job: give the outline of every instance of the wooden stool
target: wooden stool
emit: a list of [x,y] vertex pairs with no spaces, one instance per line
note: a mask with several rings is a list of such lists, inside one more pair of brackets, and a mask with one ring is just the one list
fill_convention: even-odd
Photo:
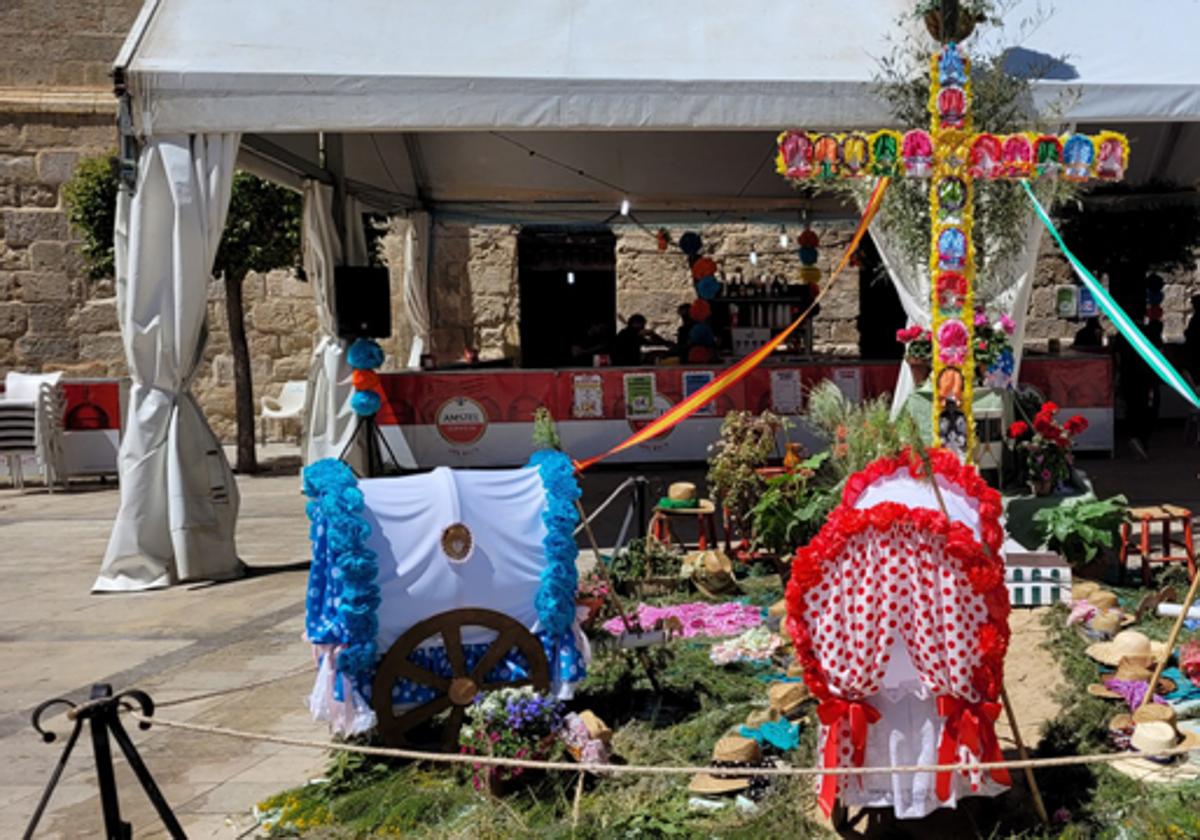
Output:
[[[1131,539],[1133,522],[1126,522],[1121,525],[1121,545],[1119,553],[1118,582],[1124,583],[1127,557],[1139,556],[1141,560],[1141,574],[1144,587],[1151,587],[1151,563],[1186,562],[1189,579],[1193,579],[1197,573],[1192,531],[1192,515],[1190,510],[1174,505],[1163,505],[1129,509],[1130,516],[1141,523],[1139,539],[1133,545]],[[1150,526],[1154,523],[1160,523],[1162,528],[1161,554],[1152,554]],[[1182,528],[1182,541],[1172,538],[1172,524],[1179,524]],[[1182,548],[1183,554],[1171,554],[1175,548]]]
[[715,506],[707,500],[701,500],[696,508],[668,508],[656,507],[649,523],[649,537],[667,545],[674,543],[686,551],[687,547],[675,534],[672,528],[672,520],[679,517],[695,517],[698,527],[698,547],[701,551],[719,546],[716,527]]

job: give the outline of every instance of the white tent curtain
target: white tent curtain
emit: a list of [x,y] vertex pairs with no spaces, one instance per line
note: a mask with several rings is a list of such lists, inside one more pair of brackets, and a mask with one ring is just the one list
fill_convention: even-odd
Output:
[[[989,316],[996,317],[1002,312],[1014,320],[1016,327],[1011,339],[1014,357],[1013,382],[1018,380],[1023,350],[1025,329],[1043,228],[1030,213],[1027,218],[1023,246],[1006,262],[993,268],[986,284],[993,293],[987,301]],[[932,318],[928,261],[923,260],[918,264],[907,258],[895,237],[877,220],[870,228],[871,235],[895,288],[909,323],[929,328]],[[909,366],[901,361],[891,412],[893,419],[899,415],[915,387]],[[977,302],[981,281],[976,278]]]
[[136,193],[119,198],[114,236],[119,318],[132,385],[120,452],[120,507],[94,591],[130,591],[160,587],[187,580],[219,580],[241,576],[244,568],[236,553],[235,535],[239,496],[230,467],[189,386],[202,360],[207,334],[206,320],[208,284],[228,211],[239,138],[236,133],[159,136],[147,141],[139,157]]
[[334,268],[342,262],[342,249],[332,215],[333,192],[331,188],[309,179],[303,186],[303,211],[302,230],[304,267],[313,290],[319,333],[310,364],[305,411],[304,462],[308,464],[326,457],[339,457],[346,447],[354,431],[354,415],[349,405],[353,392],[350,380],[351,371],[346,362],[346,344],[337,337],[334,286]]
[[429,302],[429,251],[431,229],[429,213],[417,211],[409,216],[405,230],[404,268],[403,273],[405,307],[412,324],[413,334],[407,367],[415,369],[419,368],[421,355],[431,346],[431,318]]

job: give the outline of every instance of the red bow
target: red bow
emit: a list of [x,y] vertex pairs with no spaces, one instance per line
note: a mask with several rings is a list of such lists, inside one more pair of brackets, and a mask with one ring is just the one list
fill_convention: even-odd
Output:
[[[863,766],[869,724],[877,722],[881,716],[879,711],[863,701],[856,701],[835,697],[829,697],[821,702],[817,709],[818,718],[827,728],[824,756],[824,767],[831,768],[840,766],[841,722],[846,721],[851,740],[853,765],[859,767]],[[838,776],[827,774],[823,776],[818,802],[826,816],[830,815],[836,800]]]
[[[1001,710],[1000,704],[995,702],[970,703],[958,697],[940,694],[937,698],[938,713],[945,720],[938,753],[938,764],[953,764],[958,762],[960,746],[964,746],[982,763],[1003,761],[994,726]],[[936,791],[940,800],[945,801],[949,798],[951,790],[952,771],[939,771],[937,775]],[[993,779],[1001,784],[1012,785],[1010,776],[1006,768],[995,768],[989,771]]]

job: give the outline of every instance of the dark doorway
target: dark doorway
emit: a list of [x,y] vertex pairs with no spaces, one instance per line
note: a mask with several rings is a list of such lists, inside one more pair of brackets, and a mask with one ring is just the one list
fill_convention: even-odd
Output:
[[552,229],[524,228],[518,236],[518,268],[521,356],[523,368],[549,368],[591,363],[592,350],[611,339],[616,320],[616,279],[615,236],[608,228]]
[[859,308],[858,323],[860,356],[864,359],[876,360],[899,359],[903,356],[903,346],[896,341],[895,333],[906,325],[906,316],[895,289],[870,236],[863,239],[858,251],[859,267]]

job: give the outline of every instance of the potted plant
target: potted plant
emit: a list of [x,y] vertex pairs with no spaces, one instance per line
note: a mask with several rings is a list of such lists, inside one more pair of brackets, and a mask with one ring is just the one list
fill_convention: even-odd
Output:
[[838,495],[828,480],[823,481],[819,475],[822,466],[830,456],[828,449],[805,460],[794,470],[769,479],[765,489],[751,511],[755,547],[781,558],[787,557],[816,534],[836,503]]
[[1075,414],[1060,425],[1054,420],[1059,407],[1053,402],[1044,402],[1034,418],[1032,426],[1023,421],[1014,422],[1009,428],[1008,436],[1017,455],[1022,482],[1028,484],[1036,496],[1047,496],[1071,479],[1073,468],[1072,439],[1088,427],[1087,419]]
[[765,479],[755,471],[765,466],[777,451],[777,434],[787,428],[787,420],[768,411],[757,414],[746,411],[735,411],[727,414],[722,424],[718,440],[710,446],[709,467],[707,478],[708,487],[724,508],[728,528],[736,531],[748,546],[751,534],[749,514],[765,485]]
[[1107,566],[1106,555],[1117,544],[1119,529],[1128,517],[1126,497],[1115,496],[1108,499],[1058,505],[1038,510],[1033,517],[1036,535],[1048,548],[1059,553],[1082,575],[1090,569],[1088,576],[1103,574]]
[[577,587],[576,600],[577,605],[588,608],[588,613],[581,623],[586,627],[591,626],[600,614],[609,595],[608,580],[594,569],[580,579]]
[[904,358],[910,369],[915,385],[920,386],[928,379],[932,368],[932,340],[931,331],[913,325],[897,331],[896,340],[905,346]]
[[[507,688],[477,696],[472,704],[466,708],[465,720],[459,734],[459,747],[462,754],[537,760],[549,760],[560,746],[558,735],[563,726],[564,707],[560,701],[537,693],[531,686]],[[496,795],[509,791],[524,772],[524,768],[475,765],[472,780],[477,791],[486,788]]]
[[944,33],[942,14],[943,0],[919,0],[916,6],[915,14],[924,20],[927,29],[932,37],[941,43],[952,41],[960,43],[970,36],[978,24],[987,21],[993,12],[993,3],[989,0],[959,0],[957,25],[955,33]]

